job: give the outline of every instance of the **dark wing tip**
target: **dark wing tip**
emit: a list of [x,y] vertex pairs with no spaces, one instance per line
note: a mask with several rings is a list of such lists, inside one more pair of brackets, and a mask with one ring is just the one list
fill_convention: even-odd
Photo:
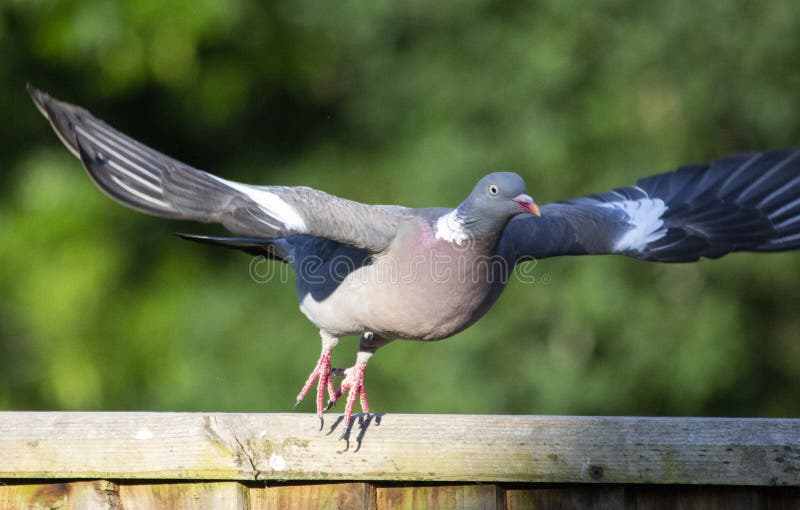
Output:
[[56,99],[47,93],[34,87],[31,83],[27,83],[26,88],[34,103],[38,110],[47,118],[51,121],[53,112],[66,107],[72,107],[73,110],[78,108],[63,102]]
[[75,156],[80,158],[79,150],[75,136],[72,130],[72,124],[76,114],[86,114],[85,110],[70,104],[59,101],[48,94],[36,88],[28,82],[27,89],[35,105],[40,112],[49,122],[57,135],[61,141]]
[[26,82],[26,89],[33,99],[38,102],[38,98],[42,96],[44,93],[40,90],[35,87],[32,83],[28,82]]
[[49,115],[47,107],[48,103],[52,101],[52,98],[47,94],[38,89],[29,82],[26,84],[26,88],[34,103],[37,108],[44,116],[49,118]]
[[31,96],[36,100],[36,96],[40,95],[41,91],[36,88],[31,82],[26,82],[26,89]]

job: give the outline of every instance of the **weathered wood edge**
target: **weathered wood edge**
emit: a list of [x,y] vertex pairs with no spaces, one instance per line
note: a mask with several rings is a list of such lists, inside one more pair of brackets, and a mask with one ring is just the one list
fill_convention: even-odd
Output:
[[671,484],[800,486],[800,419],[769,419],[428,415],[359,416],[347,440],[340,440],[341,421],[329,416],[322,431],[315,415],[295,414],[0,412],[0,478],[62,479],[275,480],[464,481],[505,482]]

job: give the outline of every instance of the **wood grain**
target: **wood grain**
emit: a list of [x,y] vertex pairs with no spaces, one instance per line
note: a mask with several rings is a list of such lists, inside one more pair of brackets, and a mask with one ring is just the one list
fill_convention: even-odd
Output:
[[0,485],[0,510],[40,509],[83,510],[120,510],[119,488],[116,484],[103,480],[92,481],[81,481],[68,483],[20,484]]
[[281,510],[285,509],[304,510],[342,510],[353,509],[374,510],[375,496],[375,490],[372,485],[364,483],[327,483],[323,484],[305,484],[283,485],[250,488],[250,510]]
[[676,510],[763,510],[767,507],[765,493],[755,488],[743,487],[651,487],[649,488],[637,488],[635,499],[637,510]]
[[319,431],[319,421],[311,414],[108,413],[62,413],[0,412],[0,479],[29,478],[85,478],[196,480],[289,480],[538,482],[800,486],[800,419],[755,419],[409,415],[358,417],[348,440],[339,440],[338,420]]
[[503,509],[502,500],[498,496],[499,487],[492,485],[433,485],[431,486],[394,486],[377,488],[377,510],[413,510],[427,508],[449,510],[490,510]]
[[622,510],[634,508],[629,497],[626,501],[626,489],[621,486],[574,486],[551,487],[527,489],[509,489],[505,491],[505,509],[510,510],[526,510],[530,509],[545,510],[580,509],[585,510]]
[[779,488],[773,488],[763,491],[766,495],[766,506],[767,510],[800,510],[800,488],[795,488],[781,487]]
[[237,482],[201,482],[197,483],[181,483],[121,484],[118,489],[123,510],[141,510],[160,509],[183,510],[214,510],[218,509],[245,510],[250,509],[248,488]]
[[45,509],[76,510],[133,510],[156,509],[198,510],[224,508],[236,510],[307,509],[337,510],[352,509],[376,510],[430,508],[444,509],[631,510],[682,510],[707,509],[800,510],[800,488],[786,487],[672,485],[544,484],[440,484],[336,482],[317,483],[297,482],[275,484],[262,482],[190,482],[126,481],[116,483],[104,480],[52,482],[44,480],[26,480],[0,484],[0,510],[35,510]]

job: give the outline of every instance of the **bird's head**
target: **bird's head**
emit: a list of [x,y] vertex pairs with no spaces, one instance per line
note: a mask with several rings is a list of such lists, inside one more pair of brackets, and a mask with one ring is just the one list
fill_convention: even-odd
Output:
[[496,172],[487,175],[478,182],[468,197],[460,204],[455,212],[455,218],[462,234],[473,238],[494,242],[500,234],[504,226],[513,216],[523,213],[527,213],[539,216],[540,212],[538,207],[530,196],[526,194],[526,187],[522,178],[515,173],[507,172]]
[[468,197],[459,207],[459,212],[475,220],[484,219],[494,222],[505,222],[513,216],[522,213],[528,213],[538,216],[540,215],[539,208],[530,196],[526,194],[526,188],[524,180],[517,174],[512,172],[493,172],[480,179]]

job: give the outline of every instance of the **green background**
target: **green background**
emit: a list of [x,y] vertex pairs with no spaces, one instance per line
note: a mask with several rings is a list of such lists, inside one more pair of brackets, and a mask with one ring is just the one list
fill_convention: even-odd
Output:
[[[153,219],[120,207],[99,192],[32,105],[25,92],[26,80],[62,99],[81,104],[123,131],[177,158],[230,179],[263,184],[306,185],[364,202],[456,206],[480,176],[491,170],[515,170],[526,178],[529,192],[540,204],[631,184],[639,177],[732,153],[800,144],[800,12],[795,1],[654,2],[620,1],[459,2],[187,0],[100,1],[1,0],[0,15],[0,409],[265,411],[288,411],[320,351],[317,331],[298,311],[292,283],[251,281],[248,255],[186,243],[170,235],[174,231],[219,233],[219,228]],[[691,265],[660,265],[618,257],[548,259],[526,267],[537,283],[513,283],[486,317],[464,333],[437,343],[396,342],[382,349],[370,363],[366,383],[374,412],[800,416],[800,253],[769,254],[739,254]],[[355,358],[356,340],[344,339],[334,353],[334,366],[349,366]],[[299,409],[313,410],[313,398]]]

